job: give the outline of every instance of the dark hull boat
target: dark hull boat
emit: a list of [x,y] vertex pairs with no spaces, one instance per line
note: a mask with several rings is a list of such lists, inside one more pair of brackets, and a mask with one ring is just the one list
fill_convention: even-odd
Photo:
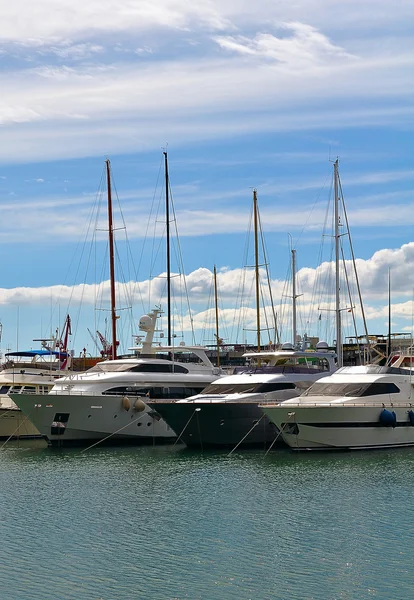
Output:
[[233,447],[239,444],[245,446],[268,446],[273,443],[285,445],[276,427],[268,418],[259,407],[257,403],[230,402],[220,403],[208,403],[164,402],[160,401],[148,403],[169,425],[176,433],[180,441],[184,442],[188,447],[198,448],[211,447]]

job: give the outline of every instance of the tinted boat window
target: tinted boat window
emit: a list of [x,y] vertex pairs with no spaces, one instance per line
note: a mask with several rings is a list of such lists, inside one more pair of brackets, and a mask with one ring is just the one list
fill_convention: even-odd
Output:
[[102,394],[107,395],[138,397],[145,399],[151,398],[152,399],[180,399],[199,394],[202,390],[202,388],[196,387],[178,386],[162,387],[143,387],[121,386],[106,389]]
[[180,365],[174,364],[173,363],[173,367],[172,371],[178,373],[187,373],[189,372],[188,369]]
[[368,386],[368,387],[360,396],[367,396],[381,394],[392,394],[399,393],[400,390],[394,383],[389,382],[385,383],[374,383]]
[[256,387],[254,391],[257,392],[263,393],[275,391],[279,391],[289,389],[295,389],[296,387],[294,383],[290,383],[286,382],[287,383],[267,383],[261,384]]
[[316,382],[309,389],[302,394],[304,396],[339,396],[362,397],[374,395],[389,394],[399,393],[400,389],[392,382],[381,382],[368,384],[358,383],[326,383]]
[[207,386],[202,392],[203,395],[210,394],[219,394],[244,393],[253,392],[255,385],[254,383],[244,384],[214,384],[214,383]]
[[210,384],[202,391],[202,395],[217,394],[252,393],[262,393],[287,389],[295,389],[295,384],[286,382],[287,383],[254,383],[249,383],[218,384]]
[[189,373],[188,369],[180,365],[174,363],[154,364],[148,363],[145,363],[135,366],[130,369],[131,372],[135,372],[172,373]]
[[95,372],[116,372],[129,371],[132,366],[128,363],[119,363],[116,361],[111,362],[99,363],[87,371],[88,373]]
[[171,373],[172,369],[172,365],[167,363],[163,364],[158,364],[145,363],[137,365],[129,369],[132,372],[142,372],[151,373],[155,372],[162,373]]

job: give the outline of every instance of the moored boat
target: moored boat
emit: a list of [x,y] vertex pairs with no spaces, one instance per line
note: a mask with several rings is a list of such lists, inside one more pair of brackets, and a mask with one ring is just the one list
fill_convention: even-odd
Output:
[[335,353],[325,350],[322,342],[319,350],[313,351],[292,350],[289,343],[288,349],[276,351],[263,351],[259,353],[248,353],[244,355],[249,364],[244,367],[238,367],[233,375],[222,377],[208,386],[198,395],[179,401],[156,401],[149,399],[148,403],[174,429],[180,440],[190,447],[220,447],[270,445],[278,439],[283,443],[277,429],[262,412],[258,405],[267,402],[275,403],[296,397],[316,380],[333,372],[336,368]]
[[33,340],[42,342],[42,348],[10,352],[5,355],[6,360],[0,367],[0,439],[19,439],[41,437],[40,433],[30,420],[11,399],[10,394],[14,393],[37,394],[46,394],[51,390],[56,380],[68,373],[71,366],[72,355],[67,350],[70,328],[70,318],[68,314],[65,321],[61,340],[57,336],[49,339]]
[[414,446],[414,398],[412,372],[404,368],[384,367],[373,365],[344,367],[333,374],[314,384],[299,398],[289,400],[279,405],[261,405],[262,410],[280,431],[285,442],[293,449],[321,450],[326,449],[354,449]]
[[137,357],[102,361],[84,373],[75,374],[59,379],[47,395],[28,394],[23,392],[11,394],[13,400],[51,445],[83,444],[106,439],[116,442],[140,443],[174,441],[176,434],[145,402],[151,398],[166,399],[184,398],[200,391],[223,373],[211,363],[202,347],[194,346],[160,346],[152,344],[159,308],[140,319],[140,329],[148,333]]

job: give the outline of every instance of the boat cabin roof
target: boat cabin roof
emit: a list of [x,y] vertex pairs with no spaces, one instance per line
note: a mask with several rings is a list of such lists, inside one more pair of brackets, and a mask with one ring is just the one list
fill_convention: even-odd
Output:
[[342,367],[337,370],[334,375],[348,375],[346,376],[355,375],[401,375],[405,376],[410,375],[414,375],[414,371],[410,371],[409,369],[405,368],[391,367],[387,366],[371,365],[360,365],[354,366]]
[[275,350],[277,351],[272,351],[250,352],[243,354],[243,357],[262,359],[263,358],[273,359],[294,358],[304,358],[308,359],[317,358],[335,358],[335,353],[333,352],[307,351],[283,350]]
[[[173,356],[183,354],[193,355],[200,359],[203,363],[209,366],[212,366],[212,364],[206,353],[207,349],[206,347],[195,345],[185,345],[169,346],[153,345],[151,348],[151,354],[154,355],[158,354],[167,353]],[[139,359],[140,353],[144,352],[142,345],[130,348],[131,351],[137,352],[137,359],[134,360]],[[149,357],[149,353],[144,355]],[[144,360],[148,360],[147,358]]]
[[4,355],[7,357],[26,357],[33,358],[37,356],[43,357],[44,356],[51,356],[64,358],[68,356],[67,352],[59,351],[55,351],[44,349],[40,349],[36,350],[29,350],[21,351],[9,352]]

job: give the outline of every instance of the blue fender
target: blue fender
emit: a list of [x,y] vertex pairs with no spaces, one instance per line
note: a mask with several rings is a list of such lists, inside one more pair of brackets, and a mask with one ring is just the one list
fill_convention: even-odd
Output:
[[[392,412],[384,408],[381,412],[380,415],[379,420],[380,424],[386,427],[395,427],[397,422],[396,415],[396,414],[393,410]],[[414,420],[414,416],[413,414],[413,418]]]

